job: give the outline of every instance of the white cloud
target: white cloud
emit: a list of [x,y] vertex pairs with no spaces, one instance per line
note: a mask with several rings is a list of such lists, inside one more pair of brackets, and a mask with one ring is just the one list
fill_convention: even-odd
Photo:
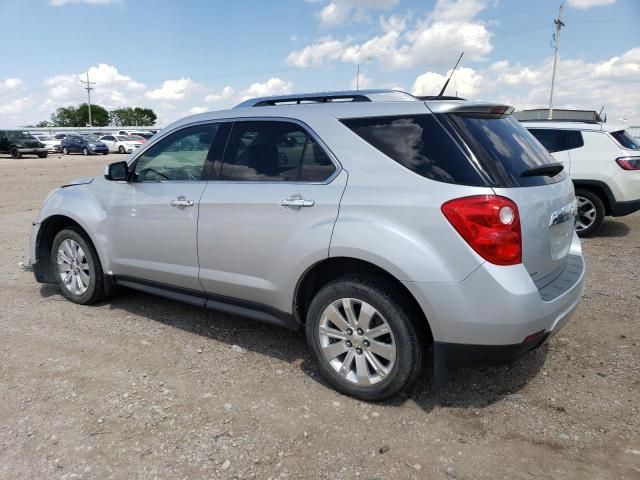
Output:
[[[472,97],[478,93],[484,81],[483,76],[471,68],[463,67],[457,69],[447,88],[446,95],[455,95],[465,97]],[[432,95],[436,95],[440,92],[451,72],[451,70],[444,75],[433,72],[427,72],[417,77],[414,83],[412,90],[412,94],[425,96]]]
[[272,77],[268,81],[263,83],[257,82],[250,85],[243,93],[241,100],[245,100],[251,98],[286,94],[290,93],[293,87],[292,82],[283,80],[276,77]]
[[[316,67],[337,62],[356,63],[372,60],[379,62],[382,67],[387,69],[421,67],[435,68],[450,65],[461,51],[465,52],[466,59],[473,61],[483,61],[493,48],[491,42],[492,34],[484,23],[472,19],[485,7],[485,2],[477,0],[440,0],[426,19],[414,21],[409,27],[409,18],[395,15],[380,18],[379,33],[359,43],[350,37],[340,40],[330,36],[323,38],[301,49],[290,52],[286,59],[286,63],[297,67]],[[462,10],[456,17],[453,13],[456,9]]]
[[568,5],[575,8],[580,9],[587,9],[598,6],[604,6],[609,5],[615,3],[616,0],[568,0]]
[[367,10],[387,10],[398,4],[399,0],[332,0],[317,13],[322,25],[328,27],[351,21],[364,21],[368,20]]
[[21,79],[17,78],[8,78],[0,82],[0,91],[17,89],[23,86],[23,82]]
[[165,80],[160,88],[150,91],[145,94],[146,97],[155,100],[179,100],[183,99],[195,89],[199,86],[189,78],[183,78],[176,80]]
[[0,103],[0,114],[7,115],[14,115],[18,114],[22,112],[30,105],[31,101],[31,96],[24,96],[26,97],[17,98],[13,100],[8,102],[4,102]]
[[205,97],[205,101],[208,102],[213,103],[229,99],[234,95],[234,89],[230,86],[226,86],[218,93],[211,93]]
[[48,2],[50,6],[58,7],[67,5],[72,4],[78,4],[99,5],[107,5],[111,4],[122,3],[122,0],[49,0]]
[[189,113],[194,114],[199,114],[208,111],[209,109],[205,108],[207,107],[193,106],[189,111]]

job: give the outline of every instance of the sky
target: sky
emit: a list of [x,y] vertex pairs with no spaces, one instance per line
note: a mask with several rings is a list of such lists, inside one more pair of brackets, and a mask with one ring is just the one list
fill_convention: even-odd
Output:
[[[558,14],[559,0],[181,0],[0,0],[3,43],[0,70],[0,126],[22,126],[48,119],[56,108],[87,101],[82,82],[88,74],[94,84],[91,101],[108,109],[137,106],[155,109],[160,126],[194,113],[229,108],[246,98],[269,95],[351,89],[356,87],[356,68],[360,65],[359,88],[395,88],[422,95],[437,94],[461,51],[465,55],[446,92],[474,100],[493,101],[512,105],[519,109],[548,107],[551,78],[553,20]],[[565,0],[554,107],[600,110],[603,106],[609,120],[640,126],[640,0]]]

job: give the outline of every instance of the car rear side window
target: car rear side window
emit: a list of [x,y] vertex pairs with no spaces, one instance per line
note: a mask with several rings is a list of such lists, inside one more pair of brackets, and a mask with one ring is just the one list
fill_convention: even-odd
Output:
[[562,172],[552,177],[543,175],[528,176],[523,174],[531,168],[556,162],[549,153],[520,123],[510,116],[497,117],[493,118],[458,114],[444,114],[461,136],[481,165],[485,173],[489,178],[492,185],[500,187],[519,187],[543,185],[558,182],[566,178],[566,174]]
[[322,182],[328,179],[334,172],[336,168],[322,148],[302,127],[294,123],[279,121],[248,121],[234,123],[228,142],[220,175],[220,180],[239,181],[289,181]]
[[559,129],[543,129],[529,128],[529,132],[551,153],[559,152],[582,147],[584,143],[581,132],[580,131]]
[[619,131],[611,132],[611,136],[623,147],[627,149],[636,150],[640,150],[640,141],[634,137],[624,130]]
[[429,179],[449,183],[479,186],[486,186],[486,182],[456,142],[432,114],[423,115],[372,117],[343,119],[342,123],[367,142],[393,160],[417,174]]

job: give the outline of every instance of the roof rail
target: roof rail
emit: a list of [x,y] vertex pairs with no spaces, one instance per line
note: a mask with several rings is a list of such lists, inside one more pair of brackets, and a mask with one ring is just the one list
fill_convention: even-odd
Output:
[[414,96],[402,91],[386,89],[379,89],[377,90],[362,90],[312,93],[275,96],[255,98],[247,100],[235,106],[234,108],[242,108],[266,106],[274,106],[284,104],[290,105],[295,104],[346,102],[401,101],[413,101],[418,100]]

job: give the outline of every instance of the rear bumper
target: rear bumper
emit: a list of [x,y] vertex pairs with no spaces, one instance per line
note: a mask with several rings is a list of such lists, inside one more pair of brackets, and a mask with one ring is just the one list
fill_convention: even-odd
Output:
[[622,202],[616,202],[611,205],[611,215],[615,217],[628,215],[640,210],[640,199]]
[[[538,346],[548,337],[558,332],[568,321],[577,308],[583,292],[585,267],[578,238],[575,234],[565,269],[556,280],[543,288],[538,289],[523,265],[502,267],[485,263],[460,283],[436,284],[404,282],[421,306],[430,325],[436,346],[446,351],[446,357],[458,355],[471,361],[484,358],[512,360]],[[539,335],[531,340],[532,334]]]

